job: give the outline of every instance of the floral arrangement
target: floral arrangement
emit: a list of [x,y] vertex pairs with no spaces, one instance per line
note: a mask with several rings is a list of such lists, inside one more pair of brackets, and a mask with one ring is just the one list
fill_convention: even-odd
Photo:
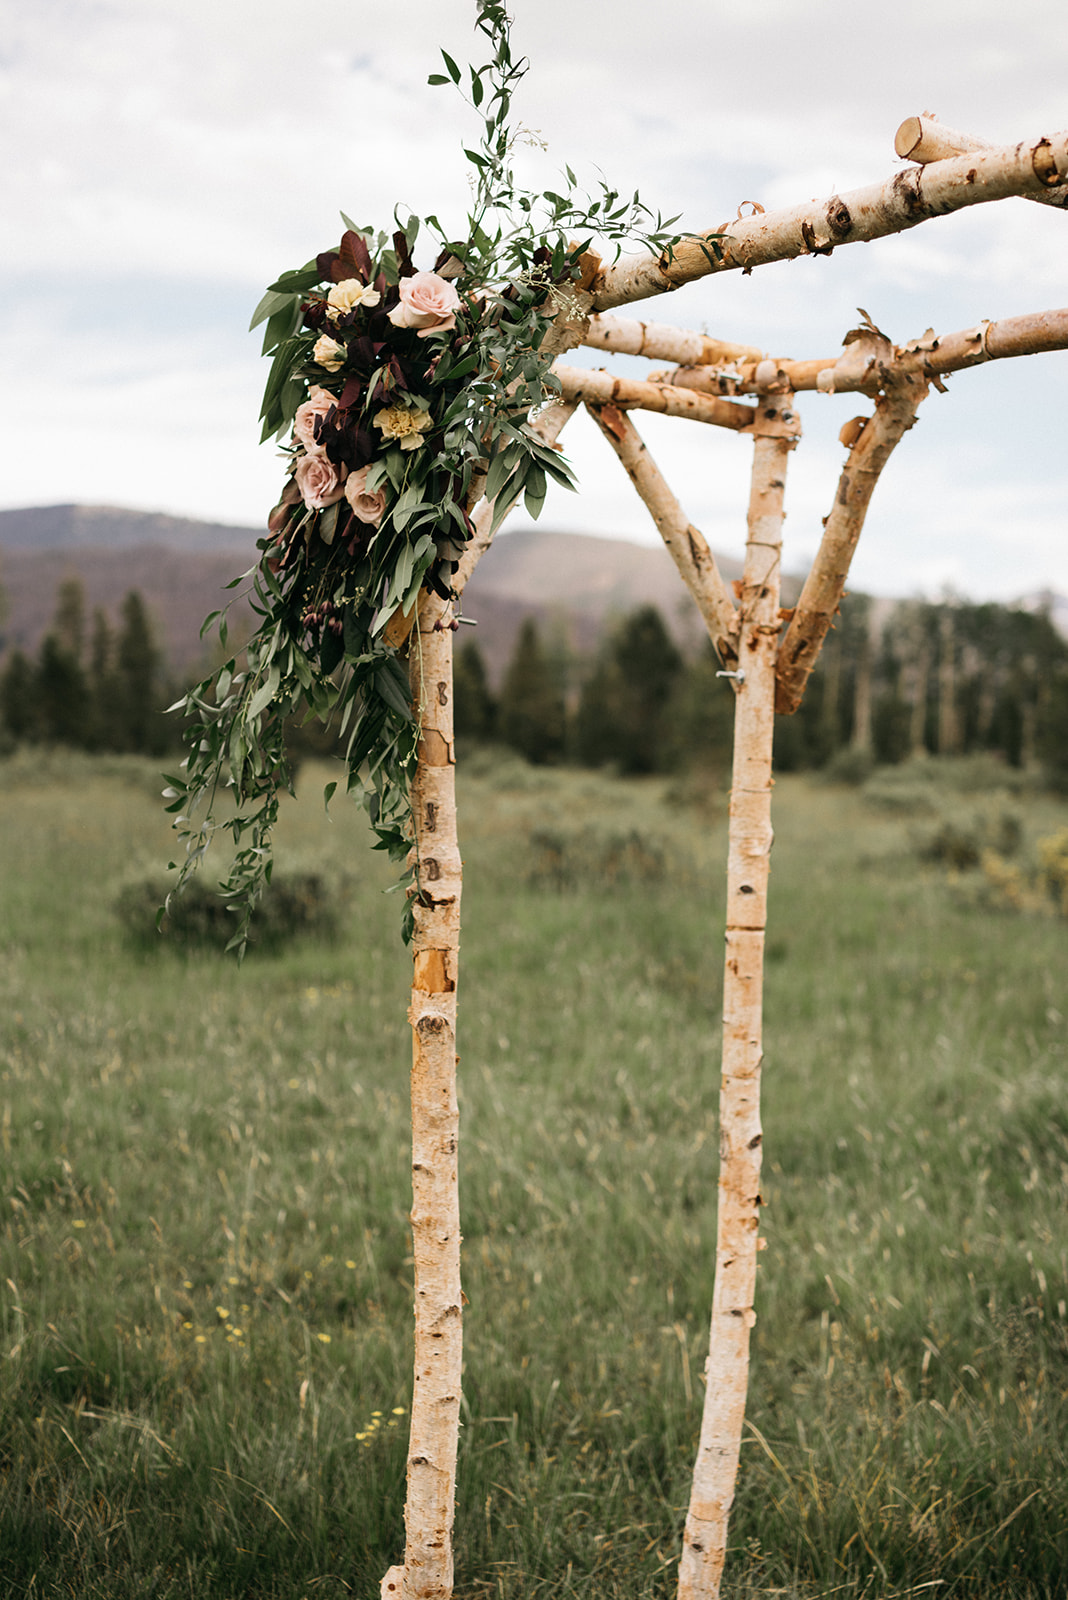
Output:
[[[567,463],[532,431],[529,418],[558,392],[542,342],[556,318],[581,309],[574,296],[590,240],[567,240],[575,226],[671,248],[659,216],[652,232],[635,226],[648,216],[637,196],[627,205],[606,187],[582,204],[550,190],[537,197],[518,189],[512,170],[511,92],[526,66],[512,62],[504,6],[481,0],[477,26],[493,45],[493,60],[470,73],[470,104],[484,109],[480,150],[465,152],[476,169],[475,196],[464,239],[450,241],[434,216],[426,220],[440,238],[431,270],[419,270],[412,257],[421,225],[413,216],[388,237],[347,219],[340,245],[271,284],[251,322],[265,323],[264,352],[272,358],[262,409],[263,439],[282,438],[288,476],[248,580],[260,625],[243,650],[181,700],[189,754],[166,794],[187,848],[176,893],[195,869],[218,828],[229,829],[238,848],[221,891],[242,914],[231,945],[244,950],[249,914],[271,873],[270,840],[281,789],[292,790],[283,726],[298,711],[335,725],[346,741],[347,788],[365,800],[379,847],[404,860],[410,845],[409,787],[418,741],[419,707],[412,707],[404,653],[423,588],[452,601],[451,579],[474,531],[470,513],[482,494],[495,503],[496,521],[521,494],[531,515],[539,514],[550,479],[573,486]],[[442,51],[448,76],[433,74],[429,82],[461,85],[461,69]],[[234,802],[227,817],[215,815],[221,790]],[[204,625],[217,624],[225,648],[226,615],[216,611]]]

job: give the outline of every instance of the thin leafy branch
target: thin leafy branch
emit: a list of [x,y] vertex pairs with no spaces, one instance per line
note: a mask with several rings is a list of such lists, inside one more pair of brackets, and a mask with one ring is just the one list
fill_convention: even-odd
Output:
[[[514,151],[526,132],[513,121],[513,96],[528,67],[511,56],[508,13],[496,0],[481,0],[476,27],[491,46],[490,59],[464,76],[454,57],[442,51],[446,71],[429,82],[456,86],[480,119],[479,147],[464,151],[475,172],[473,201],[461,235],[452,237],[433,214],[425,219],[438,244],[431,269],[418,269],[413,256],[424,224],[413,214],[389,236],[345,217],[340,244],[272,281],[252,316],[270,364],[261,410],[262,440],[279,439],[287,477],[249,580],[258,627],[246,646],[182,698],[188,753],[166,796],[186,848],[174,893],[179,893],[221,829],[237,848],[220,889],[236,913],[233,949],[244,952],[251,912],[269,880],[279,792],[293,787],[284,733],[287,719],[303,714],[335,727],[345,743],[346,789],[366,805],[378,847],[405,861],[411,851],[410,788],[418,748],[419,708],[412,706],[405,654],[421,591],[452,601],[451,578],[474,531],[470,512],[482,491],[502,509],[521,495],[531,517],[539,515],[551,482],[574,488],[570,467],[531,427],[530,418],[558,393],[545,336],[558,318],[582,313],[576,291],[593,234],[618,246],[626,238],[670,252],[673,223],[602,184],[594,196],[582,194],[569,167],[564,189],[524,190],[513,171]],[[226,613],[214,618],[226,649]]]

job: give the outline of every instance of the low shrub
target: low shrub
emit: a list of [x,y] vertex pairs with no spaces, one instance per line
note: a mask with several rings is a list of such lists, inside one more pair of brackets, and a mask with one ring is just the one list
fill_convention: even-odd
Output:
[[874,756],[869,750],[853,747],[845,747],[835,752],[823,769],[821,776],[826,782],[860,788],[872,775],[875,767]]
[[1022,828],[1019,816],[1012,812],[1002,811],[996,816],[988,812],[958,813],[943,816],[934,827],[916,834],[913,847],[921,859],[939,862],[957,871],[965,871],[979,865],[985,852],[993,852],[1002,858],[1014,855],[1020,847]]
[[[149,879],[124,887],[113,907],[130,941],[149,948],[163,945],[187,950],[225,947],[235,932],[235,916],[229,904],[212,885],[195,880],[173,901],[161,920],[158,913],[168,891],[156,879]],[[345,892],[344,884],[328,883],[319,873],[286,874],[275,873],[253,916],[249,941],[251,948],[276,950],[301,937],[328,939],[337,934]]]
[[527,879],[529,883],[563,890],[569,887],[662,882],[671,875],[669,854],[664,842],[636,828],[623,832],[610,832],[587,826],[580,829],[544,828],[532,831],[529,840]]

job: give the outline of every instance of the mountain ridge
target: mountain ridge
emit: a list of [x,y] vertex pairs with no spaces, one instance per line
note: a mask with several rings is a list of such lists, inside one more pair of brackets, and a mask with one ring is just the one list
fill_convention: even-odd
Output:
[[[226,586],[257,561],[256,542],[266,530],[117,507],[65,504],[0,510],[0,584],[8,599],[7,621],[0,627],[0,654],[16,647],[33,654],[52,621],[57,584],[71,575],[83,579],[88,613],[100,607],[113,616],[123,594],[139,589],[154,620],[169,667],[179,675],[200,669],[211,652],[212,639],[200,640],[201,621],[209,612],[231,604],[231,636],[236,642],[250,631],[254,621],[248,603]],[[492,680],[499,682],[522,620],[530,615],[561,644],[580,654],[591,653],[610,622],[642,604],[656,605],[682,648],[696,650],[703,636],[698,616],[664,547],[558,530],[505,528],[476,572],[464,595],[463,614],[478,624],[476,634]],[[1014,602],[1025,610],[1048,606],[1056,626],[1068,637],[1068,596],[1043,590]],[[728,583],[742,574],[740,561],[717,553],[719,567]],[[784,603],[792,604],[799,590],[800,579],[784,575]]]

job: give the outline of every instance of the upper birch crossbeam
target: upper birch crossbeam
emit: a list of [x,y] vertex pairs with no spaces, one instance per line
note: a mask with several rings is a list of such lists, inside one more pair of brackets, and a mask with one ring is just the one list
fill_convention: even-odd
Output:
[[[994,148],[989,142],[946,126],[929,113],[923,113],[919,116],[907,118],[899,127],[895,136],[895,151],[901,157],[922,165],[956,156]],[[1068,184],[1063,184],[1025,198],[1063,209],[1068,209]]]
[[701,277],[729,270],[747,271],[773,261],[831,252],[840,245],[871,240],[905,231],[930,218],[981,203],[1013,197],[1035,198],[1068,182],[1068,132],[1014,145],[980,150],[900,171],[889,180],[839,195],[741,219],[681,241],[671,256],[644,254],[626,257],[598,271],[588,289],[589,310],[601,311],[674,290]]

